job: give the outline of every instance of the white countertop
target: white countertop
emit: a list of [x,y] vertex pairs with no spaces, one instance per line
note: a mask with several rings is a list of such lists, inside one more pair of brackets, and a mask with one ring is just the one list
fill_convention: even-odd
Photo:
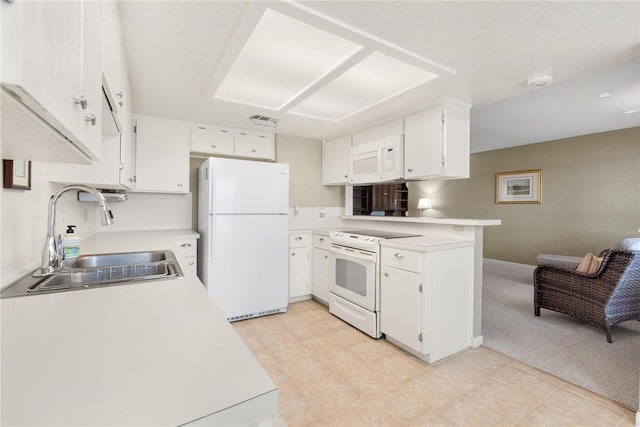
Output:
[[401,249],[426,252],[449,249],[460,247],[473,246],[475,240],[462,237],[460,238],[453,238],[444,236],[430,235],[426,235],[422,236],[391,239],[384,239],[380,241],[380,246]]
[[[4,299],[0,300],[2,324],[2,425],[180,425],[254,399],[277,396],[276,388],[196,277],[183,278],[92,289]],[[81,251],[85,253],[172,249],[176,236],[195,236],[193,232],[163,231],[136,233],[104,233],[82,241]],[[277,400],[270,406],[271,416],[277,411]]]
[[477,219],[455,218],[441,218],[419,217],[406,217],[378,216],[356,215],[347,215],[341,216],[341,220],[379,221],[384,222],[414,223],[433,224],[455,225],[488,226],[501,225],[501,220],[497,219]]

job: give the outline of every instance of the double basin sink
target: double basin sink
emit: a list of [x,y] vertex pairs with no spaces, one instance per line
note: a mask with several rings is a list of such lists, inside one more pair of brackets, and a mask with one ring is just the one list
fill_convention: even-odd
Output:
[[90,255],[81,256],[65,263],[61,269],[51,275],[40,277],[37,274],[39,270],[22,278],[2,291],[0,297],[10,297],[93,288],[98,287],[127,284],[146,281],[182,277],[183,274],[172,251],[160,251],[117,253]]

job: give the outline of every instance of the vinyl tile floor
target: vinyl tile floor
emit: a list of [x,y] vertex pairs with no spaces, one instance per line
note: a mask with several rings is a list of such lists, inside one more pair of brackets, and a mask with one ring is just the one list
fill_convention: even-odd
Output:
[[279,388],[279,414],[273,425],[304,426],[597,426],[635,427],[635,414],[611,401],[497,352],[483,347],[467,350],[432,364],[427,364],[383,339],[375,340],[332,315],[324,305],[312,300],[290,304],[287,312],[233,323],[234,328]]

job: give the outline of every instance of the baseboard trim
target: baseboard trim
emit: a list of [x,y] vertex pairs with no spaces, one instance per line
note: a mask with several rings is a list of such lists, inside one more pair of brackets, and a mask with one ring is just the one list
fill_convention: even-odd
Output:
[[636,427],[640,427],[640,408],[637,413],[636,411]]
[[471,348],[475,348],[480,347],[483,343],[483,336],[482,335],[475,337],[471,338],[471,344],[470,342]]

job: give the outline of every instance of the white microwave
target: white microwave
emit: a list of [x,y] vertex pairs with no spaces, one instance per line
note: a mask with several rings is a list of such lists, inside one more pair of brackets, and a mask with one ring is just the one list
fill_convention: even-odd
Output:
[[403,135],[393,135],[387,137],[351,147],[350,152],[350,163],[351,183],[356,184],[369,184],[399,180],[403,178],[404,164]]

